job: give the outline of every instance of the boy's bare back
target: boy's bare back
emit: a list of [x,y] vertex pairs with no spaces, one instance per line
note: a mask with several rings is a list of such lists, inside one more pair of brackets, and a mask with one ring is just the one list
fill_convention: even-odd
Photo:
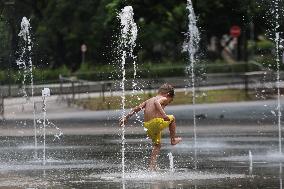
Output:
[[162,118],[167,119],[167,117],[164,111],[164,109],[167,104],[164,104],[164,103],[166,100],[166,98],[162,96],[158,95],[158,96],[153,97],[142,103],[144,106],[144,121],[146,122],[152,119],[157,118]]
[[166,114],[164,110],[165,106],[166,106],[173,101],[174,95],[174,89],[171,85],[167,84],[163,84],[160,88],[157,96],[151,98],[145,101],[131,110],[126,116],[120,119],[119,124],[121,126],[125,125],[130,117],[134,114],[137,113],[143,109],[144,109],[144,121],[146,122],[151,120],[155,118],[163,118],[165,122],[166,121],[170,121],[170,119]]

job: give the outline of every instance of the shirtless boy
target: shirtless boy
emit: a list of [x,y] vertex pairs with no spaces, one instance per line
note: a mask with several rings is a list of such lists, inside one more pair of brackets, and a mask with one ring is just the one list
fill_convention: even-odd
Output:
[[152,171],[157,169],[157,158],[159,154],[161,146],[161,138],[162,130],[169,127],[171,144],[174,145],[178,144],[182,140],[180,137],[176,137],[176,126],[175,117],[172,115],[167,115],[164,110],[167,105],[172,102],[175,95],[174,88],[168,84],[164,84],[159,88],[157,96],[151,98],[145,101],[138,106],[132,109],[125,117],[120,120],[120,124],[121,126],[127,123],[128,119],[133,115],[138,112],[144,109],[144,127],[146,128],[146,132],[149,138],[152,139],[153,144],[153,148],[151,156],[149,165],[149,169]]

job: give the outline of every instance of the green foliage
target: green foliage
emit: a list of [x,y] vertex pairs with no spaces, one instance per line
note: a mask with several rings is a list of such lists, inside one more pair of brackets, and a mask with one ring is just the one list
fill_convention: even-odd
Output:
[[262,70],[262,69],[261,65],[256,64],[252,62],[246,63],[239,63],[241,62],[234,64],[221,63],[209,64],[203,64],[202,66],[204,67],[205,73],[239,73],[251,71],[258,71]]
[[[53,83],[58,82],[59,78],[59,74],[65,77],[75,77],[79,79],[94,81],[111,80],[120,80],[121,78],[120,70],[116,68],[111,65],[98,65],[96,66],[90,63],[87,63],[82,65],[74,74],[68,67],[64,65],[60,67],[55,69],[47,68],[43,69],[41,68],[37,68],[33,69],[33,76],[35,84],[47,83]],[[186,69],[186,65],[182,62],[174,63],[175,64],[168,62],[164,63],[146,63],[138,66],[137,74],[137,78],[158,79],[164,77],[187,77]],[[248,63],[250,64],[242,63],[234,64],[230,65],[223,62],[209,63],[204,62],[200,62],[195,64],[195,73],[197,77],[201,77],[203,73],[209,74],[212,73],[239,73],[249,71],[255,71],[262,70],[262,67],[254,63]],[[9,82],[12,84],[20,84],[23,78],[23,73],[19,71],[11,71],[10,76],[10,82],[9,80],[8,71],[0,71],[0,80],[1,84],[8,84]],[[273,63],[273,59],[258,59],[257,61],[268,67],[273,69],[272,65],[275,66],[275,60]],[[133,78],[134,71],[133,68],[128,68],[126,71],[126,78],[130,79]],[[30,80],[28,75],[25,80]],[[268,66],[269,62],[271,65]]]
[[[52,69],[48,68],[44,69],[38,68],[33,69],[33,75],[34,83],[36,84],[47,83],[51,83],[58,82],[59,78],[59,75],[68,76],[70,76],[72,71],[65,66],[62,66],[56,69]],[[21,71],[11,70],[10,72],[7,70],[3,70],[5,71],[0,71],[0,80],[1,84],[9,84],[7,83],[15,84],[19,84],[22,82],[23,78],[23,73],[22,69]],[[26,80],[29,84],[30,78],[30,77],[29,73],[26,73]],[[9,76],[10,73],[10,78]]]
[[[12,47],[12,52],[6,48],[1,49],[0,56],[5,56],[4,67],[8,67],[9,54],[14,54],[18,47],[18,34],[20,27],[20,23],[23,16],[30,18],[32,29],[32,37],[34,44],[33,53],[37,58],[42,60],[43,63],[36,63],[37,66],[48,63],[48,67],[54,68],[58,68],[65,65],[74,72],[79,69],[78,73],[82,74],[80,46],[84,43],[89,47],[86,53],[86,61],[91,62],[95,65],[103,65],[114,60],[114,52],[117,45],[116,39],[119,34],[120,25],[117,14],[123,6],[128,5],[133,6],[134,12],[134,19],[138,26],[138,32],[137,47],[134,52],[138,57],[139,61],[144,62],[152,62],[183,61],[185,56],[181,51],[182,44],[185,38],[184,34],[187,30],[188,18],[187,19],[186,0],[149,0],[139,1],[127,0],[123,1],[119,0],[48,0],[15,0],[15,5],[12,9],[6,7],[1,16],[5,21],[5,28],[0,24],[0,47],[3,41],[8,40],[9,47]],[[272,20],[263,16],[269,9],[271,4],[271,0],[256,1],[258,0],[192,0],[198,20],[198,26],[202,35],[201,49],[204,50],[211,36],[215,36],[219,37],[228,33],[231,26],[236,24],[241,26],[243,31],[248,31],[249,22],[253,21],[255,26],[255,36],[265,33],[268,28],[271,28],[270,23],[265,19]],[[267,52],[270,48],[269,44],[265,42],[256,45],[258,50]],[[165,72],[161,75],[166,75],[166,71],[156,71],[159,72]],[[283,22],[282,16],[281,14],[279,19]],[[5,34],[11,34],[10,38]],[[3,3],[0,7],[3,8]]]
[[271,54],[272,50],[275,48],[275,44],[270,40],[266,39],[262,39],[262,40],[256,42],[256,49],[259,55],[260,54]]
[[[266,68],[271,70],[275,70],[276,72],[277,68],[277,63],[275,57],[271,54],[269,55],[264,55],[266,56],[260,55],[259,55],[255,57],[255,61],[261,64]],[[284,65],[282,64],[280,64],[280,69],[283,70],[284,70]]]
[[59,75],[65,76],[69,76],[71,74],[71,70],[66,67],[68,66],[64,65],[60,67],[55,69],[34,69],[33,71],[34,79],[36,83],[49,82],[57,82],[59,79]]
[[[152,63],[148,62],[138,66],[137,77],[140,78],[145,78],[156,79],[164,77],[187,77],[186,68],[186,64],[181,62],[173,64],[169,62],[163,63]],[[263,69],[262,66],[252,62],[246,63],[228,64],[224,62],[209,63],[207,62],[197,62],[195,66],[195,74],[201,77],[204,72],[208,74],[213,73],[240,73],[250,71],[259,71]],[[109,65],[101,66],[94,67],[87,64],[81,67],[80,70],[75,73],[75,76],[80,79],[91,80],[110,80],[121,79],[121,75],[119,75],[119,70]],[[131,67],[126,70],[126,78],[133,78],[134,71]]]
[[115,72],[114,68],[110,65],[103,65],[95,66],[94,64],[88,63],[84,63],[86,64],[81,64],[80,68],[72,75],[74,75],[78,78],[80,79],[96,81],[99,80],[105,80],[116,79],[115,75],[117,75]]
[[9,38],[9,33],[7,25],[1,17],[0,18],[0,68],[4,68],[8,66],[4,64],[9,61],[9,51],[10,47]]
[[5,79],[5,71],[0,71],[0,81],[4,81]]

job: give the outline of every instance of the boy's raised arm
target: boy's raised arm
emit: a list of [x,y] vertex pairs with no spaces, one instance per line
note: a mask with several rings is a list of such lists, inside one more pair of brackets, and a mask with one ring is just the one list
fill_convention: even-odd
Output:
[[136,113],[137,113],[143,109],[145,108],[146,102],[145,100],[144,102],[132,109],[131,110],[126,116],[120,119],[120,124],[119,122],[120,126],[121,126],[127,122],[130,117]]

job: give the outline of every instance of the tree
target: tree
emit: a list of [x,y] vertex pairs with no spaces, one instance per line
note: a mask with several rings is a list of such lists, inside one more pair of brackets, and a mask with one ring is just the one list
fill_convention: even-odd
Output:
[[[54,1],[46,0],[15,0],[15,4],[14,8],[4,13],[2,12],[5,0],[0,0],[0,10],[5,17],[10,28],[11,34],[11,48],[16,52],[18,41],[18,34],[21,20],[23,16],[30,18],[33,34],[35,64],[39,66],[40,62],[53,68],[65,65],[75,70],[80,66],[81,60],[80,46],[84,43],[89,47],[86,56],[86,60],[95,65],[108,63],[113,56],[113,51],[117,45],[115,41],[120,29],[119,21],[117,17],[118,12],[126,5],[131,5],[134,9],[135,20],[139,28],[137,42],[137,46],[135,54],[138,54],[138,61],[143,62],[154,62],[167,61],[174,62],[183,60],[183,55],[181,52],[182,45],[185,38],[184,34],[187,29],[187,19],[186,0],[148,0],[138,1],[128,0],[124,1],[118,0],[58,0]],[[208,40],[212,35],[221,36],[229,31],[230,26],[236,24],[247,30],[250,22],[255,22],[256,34],[264,33],[269,26],[267,20],[263,19],[263,15],[270,9],[268,0],[229,0],[217,0],[213,1],[209,0],[193,0],[194,9],[198,18],[198,25],[200,29],[202,37],[202,46],[206,46]]]

